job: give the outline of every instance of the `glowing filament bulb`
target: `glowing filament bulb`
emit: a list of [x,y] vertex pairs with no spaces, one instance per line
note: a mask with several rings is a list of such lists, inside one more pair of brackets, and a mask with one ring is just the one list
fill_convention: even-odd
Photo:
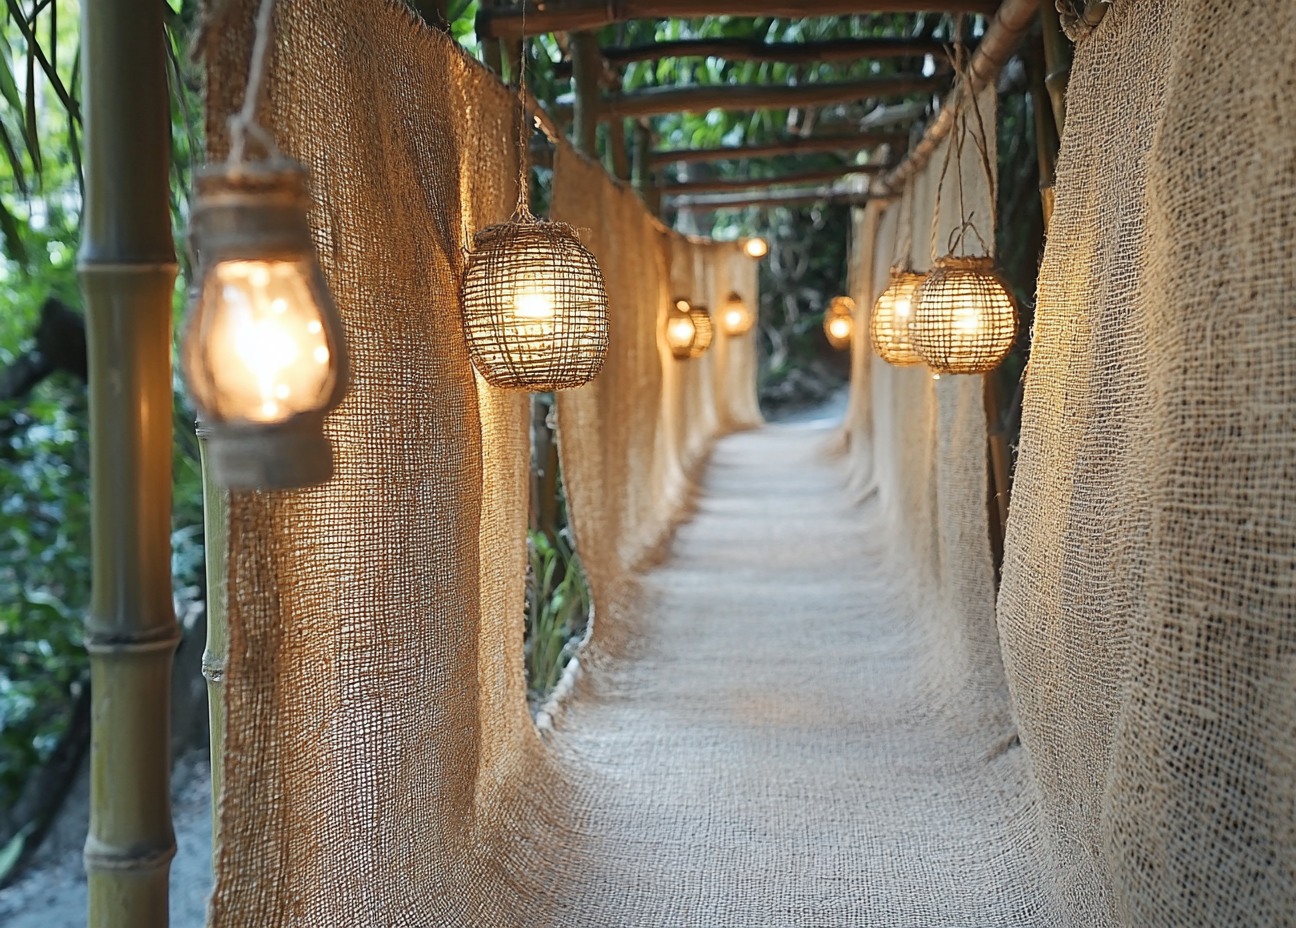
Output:
[[692,320],[686,317],[671,319],[668,325],[668,340],[672,346],[682,346],[687,347],[693,339],[695,334],[695,326]]
[[831,334],[839,339],[845,339],[850,335],[851,327],[851,322],[849,318],[840,316],[831,320],[829,325]]
[[326,400],[335,376],[318,308],[308,286],[310,268],[301,262],[238,260],[218,263],[208,275],[202,350],[215,389],[217,404],[227,418],[266,422],[280,421],[306,409],[318,407]]
[[514,298],[514,313],[518,318],[539,320],[544,319],[552,319],[555,314],[555,307],[554,300],[551,294],[541,291],[522,291]]
[[744,320],[744,315],[742,311],[737,309],[731,309],[726,314],[726,325],[730,328],[737,328]]
[[912,301],[910,296],[906,295],[896,297],[894,308],[894,312],[897,317],[908,318],[912,310]]
[[980,327],[980,316],[979,307],[975,305],[966,305],[956,308],[954,315],[954,325],[961,332],[967,335],[975,335]]

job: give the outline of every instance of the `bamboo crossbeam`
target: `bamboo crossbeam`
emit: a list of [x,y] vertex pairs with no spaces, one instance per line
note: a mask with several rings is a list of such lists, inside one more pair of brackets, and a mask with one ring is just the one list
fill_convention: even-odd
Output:
[[766,177],[734,179],[729,178],[669,184],[664,187],[664,193],[671,194],[736,191],[764,187],[816,183],[833,180],[854,174],[875,174],[887,169],[882,165],[853,165],[820,170]]
[[704,113],[713,109],[735,110],[782,109],[847,103],[865,99],[903,96],[908,94],[934,92],[946,82],[943,78],[916,75],[860,79],[854,81],[793,85],[705,85],[682,88],[654,88],[634,93],[609,95],[603,99],[600,109],[604,117],[635,118],[681,112]]
[[180,633],[173,610],[170,565],[171,551],[172,419],[171,318],[176,266],[169,210],[170,102],[168,92],[162,5],[154,0],[98,0],[82,5],[83,102],[86,116],[84,229],[78,264],[86,311],[90,407],[93,594],[84,637],[92,672],[92,740],[90,752],[90,820],[84,855],[88,881],[89,928],[165,928],[168,920],[169,868],[175,850],[170,801],[170,714],[172,661]]
[[723,38],[669,41],[600,49],[604,58],[615,65],[666,58],[699,57],[714,57],[732,61],[803,63],[826,61],[851,61],[863,59],[886,59],[931,55],[944,57],[944,47],[941,42],[919,39],[882,37],[878,38],[845,38],[799,43],[771,43],[740,38]]
[[687,162],[691,163],[769,157],[780,155],[830,151],[851,152],[882,145],[900,146],[907,143],[909,135],[897,133],[861,133],[849,136],[829,137],[789,138],[783,141],[757,146],[715,148],[711,149],[678,149],[654,151],[650,156],[650,163],[654,165]]
[[[1033,22],[1041,0],[1004,0],[986,29],[969,64],[970,92],[979,93],[996,80],[1000,72]],[[910,177],[924,166],[938,146],[950,133],[954,127],[955,113],[953,106],[946,105],[942,108],[939,116],[927,129],[921,141],[904,161],[878,184],[877,196],[891,196],[901,189]]]
[[[729,16],[797,18],[873,13],[959,12],[991,14],[998,0],[778,0],[772,3],[762,3],[757,0],[564,0],[533,0],[525,5],[525,35],[536,35],[553,32],[589,30],[628,20],[677,17],[684,18],[725,15]],[[519,38],[524,33],[522,4],[507,8],[483,8],[477,17],[476,32],[479,38]]]
[[832,187],[807,190],[769,191],[762,193],[746,193],[675,197],[666,202],[666,207],[672,209],[700,209],[704,210],[737,209],[753,206],[785,206],[819,202],[842,203],[861,207],[867,203],[868,196],[857,192],[847,191]]

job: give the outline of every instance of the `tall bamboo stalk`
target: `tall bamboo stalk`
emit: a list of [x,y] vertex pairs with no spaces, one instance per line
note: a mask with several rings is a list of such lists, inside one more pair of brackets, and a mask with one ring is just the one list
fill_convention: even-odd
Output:
[[200,428],[199,439],[203,462],[204,546],[207,588],[206,642],[202,662],[202,672],[207,682],[208,694],[213,834],[213,860],[219,848],[221,839],[218,810],[223,782],[224,738],[225,734],[223,694],[228,655],[227,609],[228,605],[227,575],[228,527],[229,502],[227,490],[219,486],[211,479],[206,458],[206,437]]
[[169,739],[172,659],[180,635],[173,608],[170,569],[170,507],[172,431],[171,310],[176,268],[169,213],[169,118],[162,4],[153,0],[91,0],[83,5],[82,43],[86,195],[79,268],[86,309],[90,385],[93,596],[85,637],[92,668],[91,808],[85,860],[89,881],[90,928],[161,928],[168,923],[168,869],[176,848],[171,820]]
[[1060,137],[1065,127],[1066,105],[1065,101],[1072,59],[1071,44],[1062,31],[1059,15],[1054,4],[1050,2],[1041,2],[1040,7],[1041,31],[1047,71],[1045,80],[1052,105],[1055,126]]

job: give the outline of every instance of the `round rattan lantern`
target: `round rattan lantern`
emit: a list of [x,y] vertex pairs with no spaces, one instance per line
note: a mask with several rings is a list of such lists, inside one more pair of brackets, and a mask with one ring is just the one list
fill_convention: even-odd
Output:
[[874,307],[870,322],[870,337],[875,353],[885,361],[895,366],[907,366],[921,364],[922,359],[913,348],[910,339],[910,330],[914,316],[914,296],[926,275],[896,267],[892,267],[888,286],[879,297]]
[[840,350],[846,349],[851,345],[854,321],[855,303],[849,296],[837,296],[832,299],[824,317],[824,329],[826,337],[833,348]]
[[914,319],[910,332],[912,347],[935,373],[962,374],[984,373],[997,367],[1011,349],[1016,337],[1018,320],[1015,300],[994,267],[993,259],[985,257],[947,257],[938,260],[935,267],[914,293]]
[[475,367],[490,384],[507,389],[542,392],[579,387],[591,381],[603,367],[608,347],[608,308],[604,279],[593,255],[582,245],[575,230],[566,224],[540,221],[525,213],[508,223],[491,226],[476,235],[463,282],[461,308],[470,354]]
[[687,300],[677,299],[668,314],[665,329],[666,340],[674,358],[678,360],[686,360],[693,356],[691,353],[694,342],[697,336],[697,327],[691,311],[692,307]]
[[703,355],[711,345],[714,334],[714,328],[708,308],[703,305],[694,305],[689,309],[689,314],[694,324],[696,334],[688,352],[690,358],[697,358]]
[[737,337],[743,335],[751,329],[755,321],[754,315],[737,292],[731,292],[722,307],[720,317],[721,325],[726,335],[730,337]]

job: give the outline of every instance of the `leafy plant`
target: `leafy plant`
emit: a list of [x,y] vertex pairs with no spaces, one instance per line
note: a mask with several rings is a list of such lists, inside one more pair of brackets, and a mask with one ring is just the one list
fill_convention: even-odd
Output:
[[533,702],[538,702],[552,691],[577,648],[587,626],[590,608],[589,588],[580,560],[573,549],[567,532],[559,532],[552,541],[543,532],[533,531],[528,534],[529,567],[527,581],[527,634],[524,648],[529,689]]

